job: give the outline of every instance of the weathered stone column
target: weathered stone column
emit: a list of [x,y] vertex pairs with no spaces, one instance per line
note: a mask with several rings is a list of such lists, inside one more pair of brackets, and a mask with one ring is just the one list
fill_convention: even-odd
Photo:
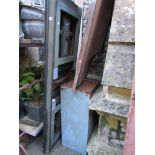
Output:
[[134,70],[134,57],[135,37],[135,32],[134,34],[135,28],[135,21],[134,14],[135,16],[134,5],[134,0],[129,0],[125,1],[121,0],[116,0],[113,15],[110,32],[109,39],[108,47],[105,65],[103,76],[103,80],[102,81],[103,85],[107,86],[111,86],[123,88],[131,89]]
[[99,124],[96,131],[90,140],[87,151],[89,155],[121,155],[123,147],[124,142],[124,138],[126,126],[127,116],[129,108],[132,84],[134,72],[135,58],[135,51],[134,53],[135,45],[135,17],[134,0],[126,0],[128,1],[120,0],[116,0],[115,3],[112,20],[108,43],[107,53],[104,68],[102,81],[103,87],[101,86],[94,95],[91,100],[89,108],[98,112],[99,116]]

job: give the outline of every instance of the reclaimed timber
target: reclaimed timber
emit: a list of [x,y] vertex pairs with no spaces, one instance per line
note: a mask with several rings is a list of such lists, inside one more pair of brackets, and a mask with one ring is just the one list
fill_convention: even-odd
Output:
[[31,125],[29,126],[35,126],[35,127],[39,125],[39,123],[32,120],[30,120],[26,119],[28,120],[22,119],[19,121],[21,124]]
[[65,82],[70,78],[70,75],[65,75],[67,76],[63,76],[63,77],[58,79],[58,80],[53,81],[53,89],[55,89],[59,87],[61,86],[59,85],[61,85]]
[[40,47],[44,46],[44,42],[40,40],[36,40],[26,39],[20,39],[19,42],[19,47]]
[[81,43],[81,48],[78,59],[77,58],[76,71],[74,82],[73,89],[75,89],[81,84],[83,80],[86,76],[90,60],[94,56],[102,50],[104,41],[105,41],[109,25],[111,21],[114,3],[114,0],[99,0],[97,1],[92,3],[88,9],[88,13],[87,11],[88,17],[88,23],[86,29],[86,31]]
[[[24,123],[22,121],[20,124],[19,122],[19,127],[20,131],[24,131],[23,132],[33,136],[37,136],[43,128],[43,122],[39,123],[39,125],[38,126],[34,126],[26,124],[22,124]],[[26,116],[23,118],[21,119],[23,120],[27,121],[25,120],[32,121],[32,120],[27,116]]]

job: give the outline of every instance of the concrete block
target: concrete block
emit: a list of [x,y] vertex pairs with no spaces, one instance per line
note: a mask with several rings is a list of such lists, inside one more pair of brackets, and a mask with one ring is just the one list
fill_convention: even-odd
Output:
[[93,92],[96,88],[98,84],[97,85],[98,82],[93,83],[92,79],[89,81],[85,81],[77,91],[72,91],[72,86],[73,82],[65,83],[61,88],[61,111],[62,141],[62,145],[78,152],[84,155],[86,155],[86,151],[87,143],[94,126],[95,120],[94,113],[93,111],[89,111],[89,105],[90,99]]

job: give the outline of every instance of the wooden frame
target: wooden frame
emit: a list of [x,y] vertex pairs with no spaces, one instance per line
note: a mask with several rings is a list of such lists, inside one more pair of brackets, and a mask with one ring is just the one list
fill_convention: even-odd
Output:
[[114,4],[114,0],[97,0],[96,2],[94,1],[91,3],[86,13],[88,20],[88,22],[86,28],[84,37],[82,39],[81,43],[81,47],[80,51],[76,65],[76,70],[74,82],[73,87],[74,90],[81,85],[83,81],[86,77],[89,64],[91,60],[96,54],[101,52],[104,44],[111,20],[113,11]]

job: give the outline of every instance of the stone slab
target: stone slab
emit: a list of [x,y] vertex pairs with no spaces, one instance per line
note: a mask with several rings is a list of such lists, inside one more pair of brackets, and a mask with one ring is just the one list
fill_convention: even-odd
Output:
[[[43,128],[43,122],[42,122],[37,126],[33,126],[20,123],[19,124],[19,129],[24,132],[28,134],[33,136],[37,136],[39,133],[39,131],[40,133]],[[27,116],[26,116],[22,119],[24,119],[27,120],[25,119],[30,120]]]
[[97,111],[102,113],[106,113],[117,116],[125,118],[127,118],[128,113],[129,109],[129,102],[128,102],[121,100],[115,101],[117,100],[110,100],[106,99],[104,94],[103,93],[103,89],[102,91],[103,87],[101,85],[96,91],[94,95],[92,97],[89,104],[89,109]]
[[[42,134],[40,135],[31,143],[26,147],[28,148],[26,148],[29,155],[47,155],[45,154],[43,152],[43,142],[44,140]],[[51,151],[48,155],[80,155],[80,153],[78,153],[72,150],[62,146],[61,141],[61,139],[59,139],[55,144],[51,150]]]

